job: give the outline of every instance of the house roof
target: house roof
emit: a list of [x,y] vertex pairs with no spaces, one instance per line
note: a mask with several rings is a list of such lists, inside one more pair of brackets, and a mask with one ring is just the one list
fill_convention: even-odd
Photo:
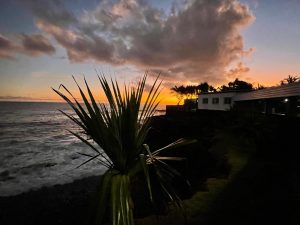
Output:
[[243,93],[247,92],[246,93],[250,91],[246,90],[248,91],[242,90],[229,90],[227,91],[223,91],[209,92],[204,92],[199,94],[200,96],[203,95],[207,95],[220,94],[235,93]]
[[263,89],[259,90],[255,90],[250,92],[241,93],[237,94],[234,98],[234,101],[238,101],[255,100],[259,99],[278,98],[296,96],[300,96],[300,82],[296,82],[296,83],[282,85]]

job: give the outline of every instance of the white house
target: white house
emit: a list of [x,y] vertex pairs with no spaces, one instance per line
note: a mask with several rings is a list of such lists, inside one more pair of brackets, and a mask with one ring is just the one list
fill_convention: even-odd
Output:
[[235,105],[241,110],[254,110],[262,112],[266,114],[270,114],[291,115],[300,116],[300,82],[295,83],[272,87],[259,90],[248,91],[244,92],[228,92],[206,93],[201,93],[198,97],[198,110],[217,110],[226,111]]
[[198,98],[198,109],[203,110],[219,110],[224,111],[228,110],[232,107],[234,103],[233,98],[236,96],[237,92],[220,92],[216,93],[204,93],[199,95]]

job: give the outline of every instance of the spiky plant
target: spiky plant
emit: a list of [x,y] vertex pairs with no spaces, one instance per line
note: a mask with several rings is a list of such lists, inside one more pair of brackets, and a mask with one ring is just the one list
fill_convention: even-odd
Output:
[[96,159],[107,169],[101,180],[101,188],[98,203],[99,206],[96,218],[96,224],[103,223],[104,215],[111,212],[111,223],[114,225],[130,225],[134,224],[133,215],[133,205],[131,189],[131,181],[142,171],[147,184],[150,200],[153,201],[151,181],[149,174],[149,165],[153,165],[154,170],[167,201],[175,202],[180,206],[180,199],[172,187],[171,181],[177,172],[163,161],[166,160],[177,160],[180,158],[172,157],[163,157],[159,155],[162,151],[192,142],[181,139],[161,149],[151,152],[145,140],[150,128],[150,120],[154,113],[159,103],[158,99],[160,92],[161,82],[156,79],[146,97],[143,105],[141,104],[147,77],[145,74],[135,88],[124,85],[124,90],[121,92],[119,84],[115,81],[111,80],[110,84],[103,75],[98,77],[108,102],[108,106],[97,103],[85,79],[84,78],[87,94],[86,95],[76,81],[84,106],[80,104],[68,89],[62,84],[59,86],[71,96],[69,98],[59,90],[52,89],[59,95],[71,106],[78,117],[75,117],[62,111],[62,113],[74,122],[82,129],[86,136],[82,136],[82,133],[70,132],[86,144],[93,150],[94,154],[82,154],[90,158],[84,162],[80,166]]

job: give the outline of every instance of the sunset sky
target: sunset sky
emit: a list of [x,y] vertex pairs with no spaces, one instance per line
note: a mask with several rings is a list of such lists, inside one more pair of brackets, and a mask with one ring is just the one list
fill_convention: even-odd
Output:
[[135,82],[147,69],[151,78],[160,71],[165,85],[164,102],[171,103],[176,101],[169,91],[170,87],[181,84],[198,83],[206,81],[216,86],[227,83],[237,77],[257,85],[257,83],[268,86],[276,85],[287,75],[300,75],[300,0],[294,0],[186,0],[122,0],[118,1],[106,0],[14,0],[10,1],[0,1],[0,100],[59,100],[50,87],[57,87],[62,83],[75,90],[71,75],[80,81],[84,75],[95,91],[99,89],[99,84],[95,70],[124,82]]

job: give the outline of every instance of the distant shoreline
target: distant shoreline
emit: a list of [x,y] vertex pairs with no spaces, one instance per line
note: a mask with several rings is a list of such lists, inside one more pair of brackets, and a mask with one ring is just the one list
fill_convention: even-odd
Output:
[[23,100],[24,101],[16,100],[0,100],[0,103],[48,103],[63,104],[68,104],[65,102],[58,102],[52,101],[48,100],[50,101],[42,100],[44,101],[36,100],[37,101],[31,100],[27,100],[29,101]]

